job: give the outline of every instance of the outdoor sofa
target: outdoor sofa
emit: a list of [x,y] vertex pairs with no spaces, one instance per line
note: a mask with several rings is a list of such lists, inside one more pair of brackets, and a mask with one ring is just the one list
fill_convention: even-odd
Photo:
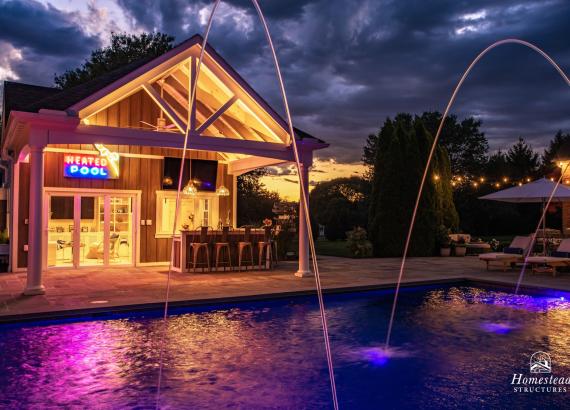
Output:
[[464,240],[465,246],[467,250],[467,254],[474,255],[478,255],[484,253],[491,252],[491,247],[488,243],[480,241],[472,242],[471,234],[449,234],[450,240],[454,242],[459,242],[461,238]]

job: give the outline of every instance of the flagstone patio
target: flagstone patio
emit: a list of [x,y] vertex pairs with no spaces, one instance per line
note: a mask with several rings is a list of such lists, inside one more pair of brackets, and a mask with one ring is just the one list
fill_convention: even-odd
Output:
[[[0,274],[0,321],[11,321],[44,317],[77,315],[109,310],[131,310],[154,307],[159,308],[164,301],[167,275],[167,267],[146,267],[142,268],[118,268],[48,271],[45,275],[46,294],[39,296],[22,296],[26,277],[25,273],[9,274]],[[313,277],[298,278],[293,275],[297,266],[297,262],[281,262],[277,269],[270,271],[224,272],[214,273],[172,274],[170,300],[173,305],[242,300],[314,292],[315,284]],[[393,286],[397,280],[400,258],[370,259],[358,260],[334,257],[319,257],[323,288],[328,291]],[[484,264],[475,257],[410,258],[402,281],[407,284],[443,281],[472,280],[491,282],[514,286],[521,270],[503,271],[486,271]],[[570,291],[570,273],[561,273],[555,278],[548,274],[534,275],[528,273],[522,285]]]

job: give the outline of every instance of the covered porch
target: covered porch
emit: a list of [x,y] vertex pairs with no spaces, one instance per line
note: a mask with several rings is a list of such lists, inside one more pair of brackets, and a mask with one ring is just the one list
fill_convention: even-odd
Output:
[[[70,245],[67,268],[77,269],[85,262],[84,253],[91,253],[90,243],[82,240],[94,231],[102,231],[98,241],[102,246],[93,250],[106,268],[115,262],[112,240],[123,235],[129,247],[129,257],[124,259],[125,266],[163,265],[169,261],[172,232],[165,227],[174,219],[171,210],[158,208],[174,198],[178,174],[166,175],[166,161],[181,161],[184,136],[188,134],[186,161],[194,166],[199,161],[213,162],[218,169],[210,187],[203,187],[204,205],[196,205],[196,210],[209,209],[205,224],[236,227],[236,182],[238,176],[255,169],[294,161],[292,138],[296,139],[301,161],[301,181],[307,191],[314,150],[328,147],[326,143],[303,132],[290,137],[285,123],[249,85],[211,48],[207,47],[202,72],[197,76],[196,68],[201,39],[197,35],[162,56],[120,75],[113,75],[95,87],[59,91],[27,108],[9,112],[2,153],[5,159],[11,162],[11,251],[12,271],[27,271],[26,296],[45,293],[44,276],[52,271],[53,248]],[[295,275],[302,277],[310,274],[308,234],[302,205],[299,210],[299,258]],[[53,224],[55,205],[54,196],[67,197],[72,213],[59,219],[70,222]],[[118,198],[127,198],[128,222],[114,220],[112,207]],[[81,166],[74,171],[85,169],[85,175],[69,174],[67,159]],[[116,168],[114,172],[91,164],[101,164],[114,157]],[[229,199],[223,203],[216,195],[222,188],[228,192]],[[190,101],[190,88],[197,81],[196,101]],[[101,229],[91,226],[84,215],[88,212]],[[116,232],[120,223],[128,227],[128,233]],[[93,198],[91,208],[85,208],[84,197]],[[188,169],[188,179],[195,178],[192,169]],[[189,229],[179,223],[175,230]],[[64,230],[69,239],[61,239]]]

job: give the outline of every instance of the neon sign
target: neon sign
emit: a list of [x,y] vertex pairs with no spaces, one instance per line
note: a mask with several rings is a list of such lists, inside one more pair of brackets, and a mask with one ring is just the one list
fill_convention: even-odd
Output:
[[66,154],[64,157],[64,176],[71,178],[102,179],[115,179],[119,177],[119,157],[118,153],[112,152],[101,144],[94,144],[100,154],[99,156],[87,154]]

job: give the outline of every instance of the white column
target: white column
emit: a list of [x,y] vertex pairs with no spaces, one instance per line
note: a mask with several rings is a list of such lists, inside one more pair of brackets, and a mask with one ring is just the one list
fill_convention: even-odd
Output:
[[[294,275],[298,277],[304,277],[312,275],[310,268],[309,261],[310,252],[309,247],[309,241],[308,228],[306,222],[304,199],[301,188],[300,187],[299,218],[299,266],[298,270]],[[308,196],[309,190],[309,171],[310,161],[303,161],[301,164],[301,182],[305,188],[305,191]]]
[[27,284],[23,294],[28,295],[37,295],[45,293],[45,289],[42,283],[42,263],[43,259],[42,248],[42,230],[43,224],[42,219],[44,172],[44,146],[31,146],[29,159],[30,163],[29,200],[29,222],[28,226],[29,234],[28,245]]

